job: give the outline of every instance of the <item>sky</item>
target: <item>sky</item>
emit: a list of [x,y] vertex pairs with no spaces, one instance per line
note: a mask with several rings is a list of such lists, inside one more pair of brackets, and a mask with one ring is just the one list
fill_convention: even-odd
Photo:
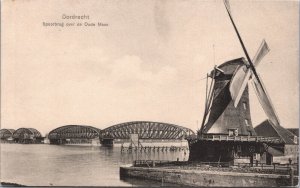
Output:
[[[187,127],[195,131],[199,128],[203,117],[205,98],[205,77],[214,67],[234,58],[244,57],[243,51],[221,0],[174,0],[170,1],[156,0],[44,0],[3,0],[1,11],[1,128],[34,127],[44,135],[56,127],[72,124],[93,126],[102,129],[115,124],[130,121],[151,121],[171,123]],[[271,50],[257,68],[269,94],[283,127],[290,128],[297,128],[299,124],[299,1],[246,1],[230,0],[231,12],[250,56],[254,56],[262,40],[266,40]],[[267,119],[250,85],[250,109],[254,126]],[[89,15],[89,20],[62,19],[62,15]],[[56,26],[43,26],[43,22],[48,23],[65,23],[64,27]],[[95,26],[85,26],[84,22],[97,24]],[[98,21],[109,26],[97,26]],[[66,23],[75,23],[75,26],[66,26]],[[77,26],[80,21],[83,25]]]

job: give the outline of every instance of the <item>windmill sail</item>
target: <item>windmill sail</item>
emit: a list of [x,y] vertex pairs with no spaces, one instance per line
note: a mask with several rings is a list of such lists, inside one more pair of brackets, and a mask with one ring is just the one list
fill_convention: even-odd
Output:
[[228,14],[235,31],[237,35],[241,45],[246,57],[250,67],[258,82],[261,86],[262,87],[263,87],[260,79],[257,73],[253,63],[252,64],[252,60],[251,60],[244,44],[242,39],[234,22],[232,17],[229,4],[228,0],[224,0],[224,3]]
[[262,59],[270,50],[265,40],[263,40],[257,52],[252,61],[253,62],[255,67],[257,67],[260,62]]
[[246,65],[245,65],[238,67],[234,74],[234,75],[231,80],[229,90],[230,88],[230,93],[235,106],[236,108],[244,91],[248,83],[248,81],[251,75],[251,70],[246,67]]
[[230,5],[228,0],[224,0],[224,3],[229,13],[231,14],[231,12]]
[[[238,68],[235,73],[231,81],[230,89],[231,95],[232,98],[234,102],[234,106],[237,107],[237,106],[245,88],[247,86],[249,79],[252,74],[251,69],[247,68],[244,64],[244,66]],[[255,67],[257,67],[259,63],[262,59],[270,50],[265,40],[263,40],[255,56],[252,61]]]
[[270,99],[264,87],[263,85],[262,87],[262,82],[260,79],[261,83],[260,85],[257,80],[255,76],[252,83],[259,101],[269,120],[270,121],[276,126],[280,126],[280,124],[279,119],[277,115]]

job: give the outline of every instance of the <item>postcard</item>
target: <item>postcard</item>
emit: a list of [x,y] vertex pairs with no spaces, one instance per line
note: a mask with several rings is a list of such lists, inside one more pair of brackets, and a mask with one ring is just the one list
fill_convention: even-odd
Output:
[[186,0],[112,0],[2,0],[1,5],[1,158],[1,186],[47,186],[146,187],[150,186],[243,187],[296,186],[298,182],[299,166],[299,1],[290,1]]

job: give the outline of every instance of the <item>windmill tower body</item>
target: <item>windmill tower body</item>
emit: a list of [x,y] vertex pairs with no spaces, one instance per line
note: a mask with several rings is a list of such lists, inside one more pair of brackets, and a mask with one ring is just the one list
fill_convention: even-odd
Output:
[[295,145],[292,139],[294,138],[291,133],[279,125],[273,124],[271,120],[266,120],[278,135],[279,136],[273,137],[259,133],[259,136],[254,129],[252,123],[250,111],[248,84],[243,91],[238,103],[234,105],[230,89],[235,76],[237,75],[237,71],[244,67],[247,68],[248,62],[243,58],[239,58],[224,63],[214,69],[211,73],[213,82],[212,83],[212,91],[208,97],[209,102],[206,111],[207,113],[202,126],[198,133],[197,139],[193,139],[189,140],[190,153],[189,158],[190,161],[228,162],[233,164],[242,158],[253,164],[253,155],[258,154],[262,155],[270,148],[275,147],[281,152],[283,152],[285,144]]
[[239,66],[246,65],[246,61],[242,58],[237,59],[226,62],[217,68],[224,71],[214,77],[213,98],[209,116],[207,121],[203,128],[201,134],[208,134],[227,135],[232,133],[236,135],[252,136],[256,135],[256,134],[253,128],[250,113],[248,86],[247,86],[243,93],[241,98],[239,104],[235,107],[232,100],[229,89],[230,82],[232,77]]
[[[224,63],[217,67],[221,72],[214,74],[214,69],[210,75],[214,75],[212,79],[214,80],[213,89],[210,97],[212,98],[211,104],[208,108],[209,113],[206,122],[198,133],[198,140],[190,141],[190,155],[189,160],[194,161],[226,162],[234,162],[234,158],[247,157],[251,160],[254,154],[263,152],[263,146],[254,140],[249,139],[257,135],[252,125],[250,111],[248,85],[245,89],[237,106],[235,108],[229,89],[231,80],[236,71],[240,66],[247,65],[247,62],[243,58],[239,58]],[[248,138],[248,142],[244,140]]]

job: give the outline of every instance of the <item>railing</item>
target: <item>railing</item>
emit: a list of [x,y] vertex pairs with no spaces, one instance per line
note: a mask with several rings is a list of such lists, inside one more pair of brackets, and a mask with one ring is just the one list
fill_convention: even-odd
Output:
[[172,165],[180,166],[184,166],[186,165],[191,166],[196,166],[194,167],[200,166],[204,166],[204,165],[216,167],[229,167],[231,163],[227,162],[206,162],[188,161],[177,161],[159,160],[136,160],[133,162],[133,166],[138,167],[138,166],[140,167],[144,166],[145,167],[153,167],[158,166],[156,167],[167,166],[174,166]]
[[197,139],[203,140],[220,141],[235,141],[246,142],[244,141],[251,142],[257,142],[274,143],[281,143],[283,142],[281,138],[273,137],[254,136],[237,136],[219,135],[203,135]]
[[270,165],[269,165],[265,163],[258,163],[258,162],[253,164],[249,163],[238,163],[235,165],[233,166],[241,167],[241,168],[245,167],[249,168],[265,170],[269,170],[273,172],[288,171],[292,168],[294,170],[294,174],[299,174],[299,167],[297,163],[291,164],[287,164],[273,163]]
[[290,169],[291,167],[295,169],[297,169],[298,165],[298,164],[294,163],[296,164],[287,164],[273,163],[270,165],[265,164],[267,163],[253,163],[255,164],[247,163],[238,163],[237,167],[238,166],[246,166],[244,165],[251,167],[265,169],[275,169],[273,170],[280,169]]
[[229,167],[231,163],[229,162],[200,162],[194,161],[196,162],[191,161],[187,163],[189,164],[187,165],[194,166],[205,166],[220,167]]
[[164,164],[173,164],[171,163],[175,161],[161,160],[135,160],[133,166],[138,167],[136,166],[141,166],[154,167],[158,165],[159,166],[163,165]]

